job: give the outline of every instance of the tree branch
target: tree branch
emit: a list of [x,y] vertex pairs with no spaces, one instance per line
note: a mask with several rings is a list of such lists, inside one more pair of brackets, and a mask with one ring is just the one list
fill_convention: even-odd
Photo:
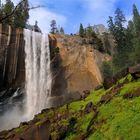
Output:
[[[12,12],[1,18],[0,19],[0,23],[3,23],[1,22],[8,18],[12,16],[12,14],[13,16],[19,6],[26,0],[23,0],[19,3],[18,3]],[[39,5],[37,6],[28,8],[25,10],[30,10],[42,7],[45,7],[40,5]]]

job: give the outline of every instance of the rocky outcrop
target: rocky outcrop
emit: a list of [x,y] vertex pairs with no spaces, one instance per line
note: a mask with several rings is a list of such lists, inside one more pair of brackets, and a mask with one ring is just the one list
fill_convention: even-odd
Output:
[[34,120],[27,123],[25,122],[26,123],[21,123],[21,125],[17,128],[13,128],[13,129],[8,131],[4,131],[0,132],[0,139],[5,140],[50,140],[50,122],[46,117],[44,120],[40,120],[40,123],[39,121],[36,117]]
[[129,68],[129,73],[134,77],[132,78],[136,79],[140,78],[140,64],[137,64],[137,65]]
[[102,82],[102,76],[100,71],[100,67],[103,61],[107,59],[107,55],[102,54],[98,51],[94,49],[91,45],[86,44],[86,45],[82,43],[82,39],[80,37],[76,36],[70,36],[56,35],[57,43],[57,47],[59,48],[59,52],[56,57],[53,61],[55,69],[53,75],[54,79],[53,84],[54,82],[53,94],[56,95],[60,95],[66,92],[69,93],[77,91],[81,92],[88,89],[88,90],[93,89],[97,86]]
[[49,35],[50,44],[51,52],[51,59],[52,59],[51,63],[52,75],[53,79],[52,84],[52,97],[50,97],[48,102],[52,102],[50,103],[53,104],[53,102],[58,103],[61,105],[65,103],[68,103],[73,100],[77,100],[77,98],[81,98],[80,97],[83,92],[84,91],[93,89],[102,83],[102,75],[100,69],[103,61],[107,60],[109,58],[108,55],[101,53],[93,48],[95,47],[89,44],[87,44],[83,43],[83,39],[78,36],[55,35]]

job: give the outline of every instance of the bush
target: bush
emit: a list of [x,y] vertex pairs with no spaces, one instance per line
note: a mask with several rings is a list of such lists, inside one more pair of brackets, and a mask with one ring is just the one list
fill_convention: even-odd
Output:
[[109,62],[103,62],[102,67],[102,72],[105,79],[105,77],[109,77],[113,76],[112,68],[111,67],[111,63]]
[[58,54],[60,50],[59,51],[59,47],[56,47],[54,50],[55,54]]

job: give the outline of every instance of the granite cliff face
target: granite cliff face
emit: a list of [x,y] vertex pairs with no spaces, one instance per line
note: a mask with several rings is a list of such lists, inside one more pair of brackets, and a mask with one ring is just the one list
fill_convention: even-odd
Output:
[[[95,50],[93,46],[90,45],[83,42],[83,39],[77,36],[57,35],[49,35],[49,39],[51,54],[51,66],[53,78],[52,87],[52,96],[49,101],[53,104],[57,102],[57,99],[62,98],[62,103],[70,99],[70,97],[75,98],[78,92],[80,93],[86,90],[90,90],[101,84],[102,80],[102,75],[100,71],[101,64],[104,60],[108,59],[108,56],[99,52],[99,51]],[[24,44],[24,38],[22,29],[16,29],[9,27],[11,26],[6,26],[0,25],[0,45],[1,43],[0,52],[0,84],[1,88],[6,87],[19,87],[24,86],[25,80],[25,66],[24,59],[25,61]],[[55,99],[53,98],[59,95],[59,98]]]
[[22,86],[23,83],[24,85],[25,78],[25,74],[24,53],[24,44],[23,33],[23,29],[15,29],[9,26],[4,25],[0,25],[0,86],[1,88],[6,87],[10,87],[12,86],[17,87]]
[[[94,89],[94,88],[102,83],[102,75],[100,69],[103,61],[109,59],[108,55],[100,53],[100,52],[92,48],[94,48],[94,47],[88,44],[84,43],[84,40],[78,36],[54,35],[56,36],[50,35],[50,39],[51,38],[55,41],[55,45],[56,46],[52,45],[50,46],[53,47],[55,55],[52,56],[54,56],[52,60],[52,72],[53,78],[52,93],[51,102],[53,102],[57,103],[57,99],[60,101],[58,101],[59,105],[62,105],[61,101],[62,102],[66,102],[70,100],[72,98],[77,98],[78,94],[78,93],[82,93],[84,91]],[[60,97],[56,99],[55,97],[58,96]]]

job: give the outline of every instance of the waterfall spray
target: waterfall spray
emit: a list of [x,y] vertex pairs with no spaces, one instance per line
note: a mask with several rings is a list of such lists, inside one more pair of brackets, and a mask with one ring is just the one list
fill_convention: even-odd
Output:
[[24,29],[25,47],[25,52],[26,56],[25,60],[26,78],[26,93],[27,97],[26,106],[26,111],[27,117],[28,119],[32,119],[34,115],[38,113],[43,109],[47,107],[47,99],[48,97],[51,93],[51,80],[50,61],[50,52],[48,42],[48,37],[47,35],[43,35],[40,33],[38,33]]

